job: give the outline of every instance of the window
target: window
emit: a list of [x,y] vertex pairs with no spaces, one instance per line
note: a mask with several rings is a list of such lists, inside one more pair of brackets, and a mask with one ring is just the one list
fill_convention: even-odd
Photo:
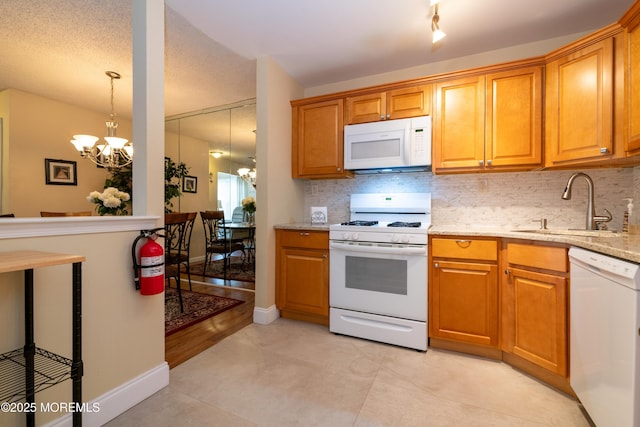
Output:
[[218,172],[218,188],[217,192],[218,196],[218,209],[222,209],[225,214],[225,219],[231,220],[233,211],[236,207],[241,206],[242,199],[248,196],[252,196],[255,197],[255,188],[241,179],[238,175],[230,174],[222,172]]

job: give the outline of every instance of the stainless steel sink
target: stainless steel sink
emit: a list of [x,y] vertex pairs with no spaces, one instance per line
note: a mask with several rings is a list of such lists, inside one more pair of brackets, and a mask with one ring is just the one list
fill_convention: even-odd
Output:
[[555,235],[579,236],[586,237],[618,237],[621,235],[619,232],[606,230],[596,230],[574,229],[514,229],[513,232],[519,232],[540,234]]

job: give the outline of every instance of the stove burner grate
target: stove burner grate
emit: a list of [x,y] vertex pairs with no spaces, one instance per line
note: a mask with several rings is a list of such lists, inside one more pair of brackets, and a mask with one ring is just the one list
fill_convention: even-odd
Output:
[[356,220],[354,221],[345,222],[341,223],[341,225],[358,226],[373,226],[378,224],[378,221],[368,221],[360,220]]
[[388,224],[388,227],[409,227],[418,228],[421,226],[421,222],[403,222],[397,221]]

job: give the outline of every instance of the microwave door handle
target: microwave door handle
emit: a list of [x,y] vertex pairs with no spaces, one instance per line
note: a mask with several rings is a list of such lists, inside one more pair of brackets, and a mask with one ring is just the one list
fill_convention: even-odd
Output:
[[411,153],[411,147],[412,143],[411,138],[411,130],[410,126],[407,126],[404,131],[404,141],[403,145],[404,153],[404,165],[409,166],[413,165],[412,164]]
[[425,255],[427,250],[426,246],[424,247],[398,247],[378,246],[370,245],[348,244],[336,242],[330,242],[330,249],[340,249],[349,252],[360,252],[378,254],[405,255]]

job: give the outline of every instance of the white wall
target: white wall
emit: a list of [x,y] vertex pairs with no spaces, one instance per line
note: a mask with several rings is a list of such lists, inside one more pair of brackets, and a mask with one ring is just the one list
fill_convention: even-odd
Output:
[[291,179],[291,111],[290,100],[302,97],[303,90],[271,57],[258,58],[257,71],[257,167],[259,171],[257,184],[256,239],[256,308],[261,309],[275,309],[275,236],[274,225],[281,223],[302,221],[304,216],[304,203],[303,182]]

